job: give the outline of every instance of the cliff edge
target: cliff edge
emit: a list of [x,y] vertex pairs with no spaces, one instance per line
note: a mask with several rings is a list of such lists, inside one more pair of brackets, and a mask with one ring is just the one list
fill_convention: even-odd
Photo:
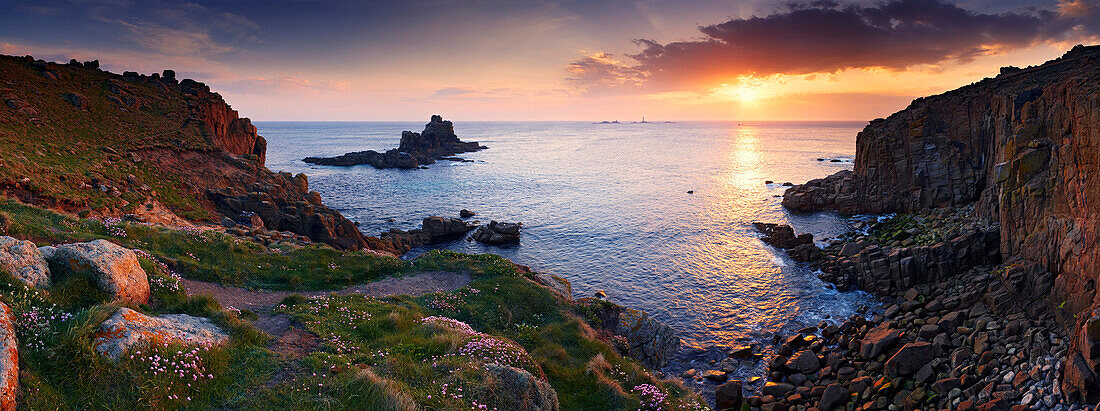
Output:
[[[973,205],[975,219],[999,228],[1000,252],[1007,264],[1023,269],[1005,270],[1002,274],[1028,277],[1001,279],[1007,284],[1019,284],[1011,298],[1025,302],[1042,301],[1071,331],[1073,349],[1065,360],[1063,387],[1066,393],[1094,403],[1100,398],[1100,314],[1095,285],[1100,278],[1100,74],[1100,46],[1077,46],[1058,59],[1028,69],[1003,68],[997,76],[939,95],[916,99],[909,107],[884,119],[875,119],[858,134],[855,168],[793,187],[784,194],[783,205],[798,211],[835,210],[844,213],[916,212],[927,209]],[[1030,286],[1043,283],[1050,272],[1054,277],[1052,287]]]
[[291,232],[342,249],[374,248],[392,252],[390,245],[362,235],[351,221],[322,204],[320,194],[309,190],[306,176],[271,172],[264,166],[267,144],[248,119],[243,117],[205,84],[189,79],[177,80],[172,69],[150,75],[127,72],[120,75],[100,70],[98,61],[51,63],[29,57],[0,56],[0,181],[0,195],[15,198],[27,203],[90,216],[117,217],[176,225],[197,221],[242,223],[248,228]]

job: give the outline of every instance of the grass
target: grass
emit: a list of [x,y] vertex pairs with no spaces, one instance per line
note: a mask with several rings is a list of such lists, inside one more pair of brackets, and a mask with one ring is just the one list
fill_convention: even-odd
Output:
[[310,290],[331,289],[368,281],[410,268],[408,264],[396,258],[361,252],[336,250],[324,245],[267,247],[253,241],[210,230],[174,230],[156,226],[112,220],[105,221],[92,218],[83,219],[8,200],[0,200],[0,211],[10,215],[14,232],[41,245],[107,239],[126,247],[140,249],[164,261],[184,277],[230,285],[285,290]]
[[[208,349],[180,346],[145,346],[114,363],[92,350],[91,336],[119,305],[96,291],[92,279],[80,276],[58,279],[48,291],[29,290],[12,278],[0,278],[0,298],[16,312],[22,369],[20,403],[25,409],[377,409],[381,410],[515,408],[556,397],[562,409],[705,409],[705,402],[680,384],[659,379],[597,337],[578,306],[528,279],[528,274],[501,256],[434,251],[410,262],[363,252],[341,252],[325,246],[269,247],[216,232],[165,229],[148,225],[80,218],[10,201],[0,201],[0,211],[9,217],[11,232],[44,245],[105,238],[138,251],[139,261],[150,278],[152,297],[148,304],[129,307],[153,315],[180,313],[210,318],[231,334],[229,345]],[[418,271],[468,272],[472,283],[459,290],[416,297],[371,298],[360,295],[307,298],[293,294],[277,309],[318,338],[320,344],[301,357],[287,357],[269,350],[270,337],[253,328],[254,313],[224,309],[208,296],[188,297],[180,286],[179,276],[230,284],[290,290],[334,288],[383,276]],[[151,371],[171,366],[171,361],[199,364],[201,371],[190,367],[184,375]]]

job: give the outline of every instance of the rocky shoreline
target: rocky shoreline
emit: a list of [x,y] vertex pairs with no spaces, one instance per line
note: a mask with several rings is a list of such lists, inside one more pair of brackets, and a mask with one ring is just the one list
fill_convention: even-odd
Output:
[[[777,345],[771,355],[763,358],[767,365],[762,388],[750,396],[742,396],[743,381],[725,381],[723,370],[709,370],[684,376],[717,382],[714,399],[718,409],[783,410],[813,408],[827,411],[838,407],[849,410],[971,409],[994,410],[1023,409],[1056,410],[1080,409],[1062,390],[1061,370],[1070,342],[1052,312],[1017,303],[1008,294],[1012,285],[1001,280],[1005,272],[1016,269],[1010,264],[975,265],[941,277],[907,277],[908,282],[881,282],[887,286],[871,289],[886,309],[868,318],[857,315],[837,323],[824,322],[793,335],[776,337]],[[952,225],[964,210],[941,210],[918,216],[899,216],[874,225],[864,234],[854,232],[831,242],[809,266],[823,269],[818,276],[839,286],[850,286],[846,276],[835,275],[845,267],[839,262],[878,256],[874,261],[884,261],[883,254],[897,255],[900,250],[930,247],[925,245],[900,246],[892,241],[880,246],[882,240],[904,231],[925,239],[975,228]],[[902,272],[880,262],[869,275],[887,279]],[[731,359],[752,357],[752,347],[734,347],[729,352]],[[794,231],[785,226],[772,225],[761,231]],[[943,247],[967,235],[961,234],[931,247]],[[925,230],[912,230],[913,221],[920,221]]]
[[302,160],[307,163],[330,166],[350,166],[367,164],[380,169],[392,168],[405,169],[421,168],[440,160],[466,162],[470,162],[454,155],[489,148],[476,142],[463,142],[455,135],[452,122],[443,120],[440,115],[433,115],[421,134],[406,130],[402,134],[399,147],[382,153],[372,150],[348,153],[334,157],[307,157]]

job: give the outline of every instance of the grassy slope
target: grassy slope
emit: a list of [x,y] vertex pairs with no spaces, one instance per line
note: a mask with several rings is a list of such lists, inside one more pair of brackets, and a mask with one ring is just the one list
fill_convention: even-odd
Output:
[[[325,247],[271,249],[217,233],[185,232],[134,224],[116,224],[65,216],[35,207],[0,201],[0,220],[8,221],[4,234],[33,239],[41,244],[104,238],[151,253],[141,263],[152,276],[153,298],[149,305],[134,308],[150,313],[184,313],[210,317],[233,332],[232,343],[226,347],[192,353],[188,347],[149,347],[115,365],[91,351],[90,335],[116,305],[102,302],[87,279],[73,278],[55,285],[47,292],[31,292],[9,280],[0,281],[0,297],[17,313],[22,369],[21,407],[28,409],[101,408],[358,409],[405,409],[415,405],[425,409],[465,409],[481,404],[508,409],[506,386],[487,372],[489,362],[509,363],[543,377],[555,388],[563,409],[705,408],[704,402],[678,384],[659,380],[600,340],[576,315],[577,307],[527,279],[513,264],[498,256],[434,252],[411,262],[359,252],[341,252]],[[317,289],[364,281],[384,275],[423,270],[468,271],[474,280],[464,289],[417,298],[401,297],[378,299],[356,296],[315,299],[291,298],[279,309],[293,316],[296,323],[319,336],[321,344],[302,358],[284,358],[266,349],[266,338],[245,320],[250,314],[225,311],[209,298],[186,298],[165,262],[173,261],[183,276],[228,283],[291,289]],[[196,361],[205,380],[192,368],[177,374],[150,371],[156,357]],[[442,316],[463,321],[483,337],[423,322],[429,316]],[[481,353],[462,350],[474,338],[491,338],[499,349]],[[659,398],[641,391],[647,384],[657,387]]]
[[[204,137],[199,122],[186,122],[188,97],[161,89],[152,84],[120,80],[119,76],[105,72],[63,65],[48,66],[61,77],[52,80],[32,69],[20,58],[0,56],[0,97],[15,96],[39,113],[33,117],[20,114],[0,103],[0,186],[17,187],[34,195],[41,203],[74,211],[85,209],[101,211],[113,210],[124,212],[143,203],[155,190],[157,199],[185,218],[199,219],[210,216],[195,197],[180,188],[181,184],[169,173],[163,173],[153,166],[103,151],[103,147],[110,146],[120,154],[131,148],[170,147],[203,150],[212,149],[211,143]],[[125,107],[110,101],[112,82],[116,82],[141,103],[135,108]],[[81,183],[90,184],[95,180],[126,189],[117,197],[108,192],[81,187]],[[89,107],[83,111],[63,99],[64,93],[75,93],[88,97]],[[141,192],[127,183],[127,176],[131,174],[153,190]]]

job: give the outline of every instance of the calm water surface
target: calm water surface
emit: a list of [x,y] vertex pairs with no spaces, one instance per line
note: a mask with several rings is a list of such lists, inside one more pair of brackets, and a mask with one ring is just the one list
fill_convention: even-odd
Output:
[[[361,230],[370,236],[391,228],[415,229],[424,216],[456,216],[462,207],[478,212],[477,219],[523,222],[522,243],[504,249],[461,240],[434,246],[472,253],[494,252],[539,271],[552,273],[571,280],[576,296],[588,296],[603,289],[612,301],[644,310],[677,329],[688,347],[669,371],[700,367],[699,362],[721,357],[720,347],[740,341],[769,342],[773,334],[855,314],[857,306],[871,302],[863,293],[839,293],[761,241],[751,221],[788,222],[800,232],[813,232],[818,239],[846,230],[846,222],[833,214],[791,215],[782,209],[779,197],[784,187],[766,181],[799,183],[850,167],[856,133],[865,123],[762,123],[706,122],[630,124],[615,125],[561,122],[455,122],[458,137],[490,146],[489,150],[463,155],[474,163],[441,162],[425,170],[377,170],[368,166],[342,168],[307,165],[299,160],[307,156],[329,156],[367,149],[383,150],[396,147],[402,130],[422,131],[424,122],[258,122],[259,133],[268,139],[268,168],[309,175],[311,187],[321,193],[326,203],[361,225]],[[761,364],[746,364],[743,376],[759,371]],[[842,158],[845,163],[819,162],[817,158]],[[417,248],[409,256],[427,251]]]

